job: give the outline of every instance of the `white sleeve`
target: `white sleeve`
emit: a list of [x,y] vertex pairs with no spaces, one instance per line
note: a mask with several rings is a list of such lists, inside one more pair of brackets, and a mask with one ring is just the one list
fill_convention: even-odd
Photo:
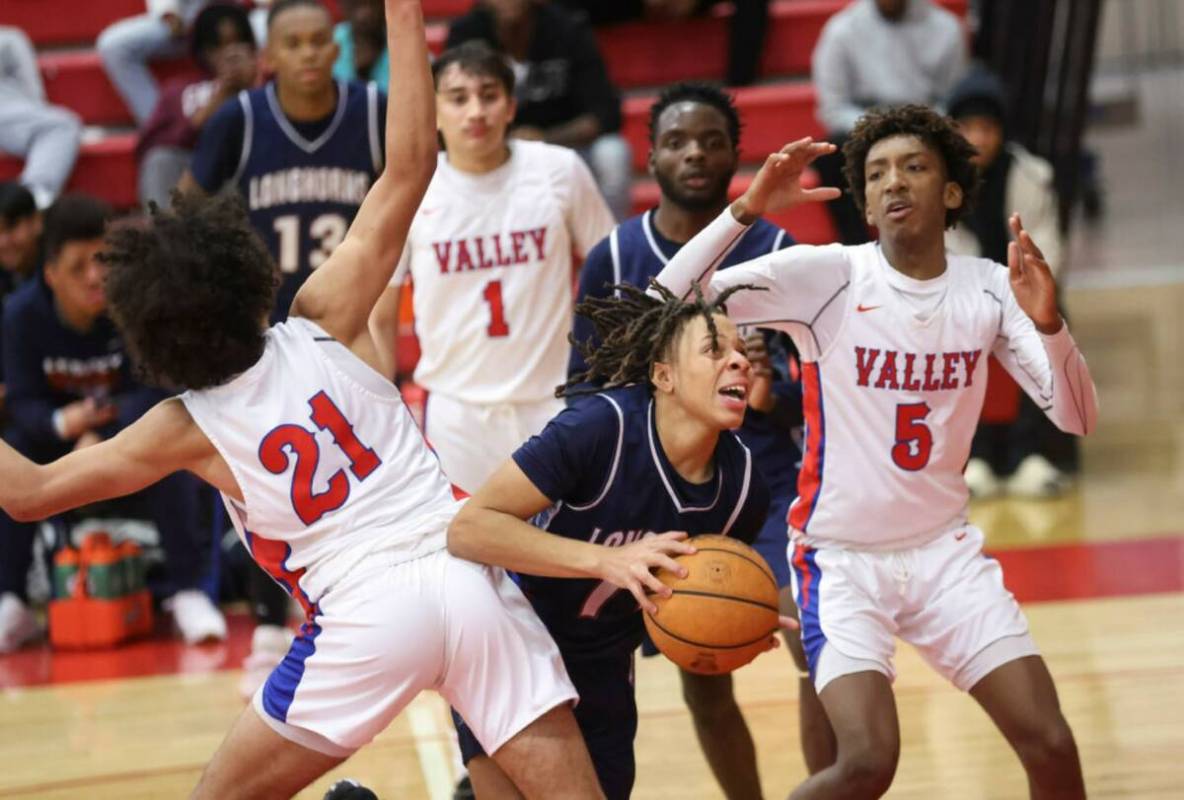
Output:
[[842,245],[809,246],[799,245],[776,251],[716,273],[717,269],[748,228],[735,220],[729,208],[682,248],[655,279],[683,299],[690,297],[697,282],[709,299],[728,289],[740,285],[751,285],[753,290],[739,290],[726,301],[728,316],[736,323],[777,329],[790,333],[798,342],[803,329],[808,329],[817,348],[801,355],[809,360],[822,352],[837,333],[846,305],[846,291],[850,281],[850,265]]
[[147,11],[151,15],[158,18],[170,14],[180,15],[181,0],[146,0]]
[[1062,431],[1084,436],[1095,429],[1098,415],[1096,390],[1084,358],[1064,322],[1057,334],[1045,335],[1037,331],[1032,321],[1016,302],[1009,288],[1004,289],[1002,330],[993,351],[994,355],[1029,396]]
[[569,174],[569,198],[566,211],[566,219],[576,253],[582,259],[587,255],[588,251],[607,236],[615,225],[615,221],[591,172],[581,157],[572,151],[572,167]]

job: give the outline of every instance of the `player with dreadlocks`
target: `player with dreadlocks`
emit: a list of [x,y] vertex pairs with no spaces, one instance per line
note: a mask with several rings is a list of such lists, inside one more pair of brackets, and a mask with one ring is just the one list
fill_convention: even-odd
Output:
[[[656,285],[654,298],[637,287],[621,285],[618,296],[591,299],[576,308],[596,326],[598,344],[587,346],[587,369],[556,391],[562,396],[591,379],[607,387],[558,414],[539,435],[531,438],[475,493],[450,526],[447,545],[455,556],[510,568],[556,642],[581,701],[574,711],[608,800],[628,798],[634,781],[633,741],[638,721],[632,682],[632,659],[644,633],[640,609],[657,611],[647,593],[669,596],[670,592],[651,572],[655,567],[686,574],[672,557],[695,551],[685,540],[688,534],[723,533],[750,543],[762,526],[770,497],[749,451],[731,431],[743,422],[752,376],[743,338],[724,314],[729,291],[707,301],[700,294],[683,301]],[[462,721],[458,721],[461,744],[478,798],[516,797],[511,786],[482,752]]]

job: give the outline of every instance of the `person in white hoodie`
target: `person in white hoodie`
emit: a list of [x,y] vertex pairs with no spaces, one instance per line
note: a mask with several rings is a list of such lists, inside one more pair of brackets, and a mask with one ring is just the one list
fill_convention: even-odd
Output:
[[[1058,278],[1064,261],[1064,239],[1059,220],[1059,202],[1052,165],[1009,138],[1006,123],[1008,112],[1005,89],[999,79],[986,68],[975,68],[956,85],[946,105],[961,132],[978,151],[974,160],[982,179],[977,206],[944,236],[947,249],[952,253],[1002,261],[1012,238],[1007,220],[1010,213],[1019,212],[1033,238],[1041,242],[1049,267]],[[1018,496],[1035,498],[1056,496],[1068,487],[1079,464],[1076,438],[1062,435],[1033,402],[1013,386],[999,387],[992,385],[991,391],[1017,394],[1019,410],[1015,420],[1007,423],[982,422],[975,435],[965,477],[974,497],[988,497],[1003,491]]]

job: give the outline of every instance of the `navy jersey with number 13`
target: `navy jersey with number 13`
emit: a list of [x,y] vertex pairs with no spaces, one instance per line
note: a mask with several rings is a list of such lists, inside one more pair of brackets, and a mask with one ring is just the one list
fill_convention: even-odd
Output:
[[283,114],[273,81],[226,102],[204,128],[192,165],[193,177],[206,192],[216,192],[229,182],[243,196],[252,225],[281,269],[282,276],[271,323],[285,320],[292,300],[312,270],[320,266],[343,239],[367,192],[382,170],[386,99],[373,83],[337,82],[337,104],[328,118],[310,122],[295,122]]
[[[609,546],[624,546],[646,535],[671,531],[725,534],[750,543],[761,528],[769,503],[769,493],[748,449],[730,432],[722,432],[715,450],[714,476],[704,484],[693,484],[680,477],[663,452],[654,423],[654,403],[646,386],[634,386],[600,393],[559,413],[538,436],[532,437],[512,456],[529,480],[555,504],[532,522],[553,534]],[[641,643],[643,620],[633,595],[608,583],[589,579],[554,578],[520,575],[519,583],[568,661],[630,653]]]

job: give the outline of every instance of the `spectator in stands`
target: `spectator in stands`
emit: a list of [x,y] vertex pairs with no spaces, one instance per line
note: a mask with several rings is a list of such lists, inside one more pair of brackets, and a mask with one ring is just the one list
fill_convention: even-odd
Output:
[[101,32],[96,42],[96,47],[112,84],[120,94],[138,127],[144,127],[159,101],[159,87],[148,67],[149,60],[184,56],[187,49],[186,30],[209,0],[146,0],[147,13],[127,18],[114,23]]
[[22,30],[0,25],[0,151],[24,158],[25,164],[20,180],[32,193],[39,208],[47,208],[63,189],[73,169],[78,152],[82,126],[77,116],[67,109],[48,104],[32,44]]
[[842,146],[857,120],[871,107],[915,103],[936,105],[943,101],[965,70],[968,50],[958,17],[929,0],[856,0],[827,21],[813,54],[812,75],[817,95],[817,119],[838,149],[834,154],[816,160],[815,165],[824,185],[842,187],[844,195],[828,204],[843,243],[856,244],[868,241],[867,224],[850,197],[842,170]]
[[[40,269],[42,216],[29,189],[15,182],[0,182],[0,311],[9,293]],[[0,425],[4,423],[5,395],[2,357],[3,349],[2,328],[0,328]]]
[[373,81],[385,92],[389,87],[389,55],[386,48],[385,12],[382,0],[343,0],[342,6],[345,19],[334,28],[334,38],[340,51],[333,68],[334,77],[343,80]]
[[202,126],[224,102],[255,83],[258,70],[255,39],[246,11],[240,6],[219,3],[203,8],[193,23],[192,54],[207,76],[199,79],[179,78],[165,85],[155,109],[141,133],[137,146],[139,169],[139,200],[145,205],[152,200],[163,207],[169,204],[169,194],[189,165]]
[[[758,76],[769,12],[769,0],[734,0],[731,4],[734,8],[729,27],[728,61],[724,80],[730,86],[742,86],[752,84]],[[711,7],[719,4],[719,0],[558,0],[561,4],[584,13],[593,26],[612,24],[645,18],[656,21],[678,20],[711,13]]]
[[452,21],[446,45],[450,48],[472,39],[482,39],[509,55],[516,74],[518,109],[512,134],[518,138],[539,140],[575,148],[588,162],[612,212],[619,220],[630,214],[631,156],[629,145],[620,134],[622,119],[620,96],[610,80],[591,28],[563,8],[536,0],[480,0],[470,12]]
[[[45,264],[41,274],[25,283],[9,297],[3,312],[4,377],[8,390],[9,421],[3,431],[5,441],[32,460],[43,464],[113,436],[165,396],[162,392],[134,381],[129,360],[114,324],[105,314],[104,266],[97,257],[111,210],[104,202],[83,195],[68,195],[59,200],[47,215],[45,227]],[[199,544],[196,478],[179,472],[140,493],[161,536],[170,578],[180,589],[170,600],[177,625],[186,643],[226,638],[225,618],[197,586],[209,561]],[[16,522],[0,511],[0,652],[12,651],[39,631],[27,604],[26,584],[37,524]]]
[[[1059,223],[1059,204],[1051,165],[1006,137],[1006,92],[1000,80],[988,70],[977,67],[958,83],[948,98],[948,111],[978,153],[975,159],[982,179],[976,205],[946,236],[947,249],[958,254],[978,256],[1005,263],[1011,233],[1006,219],[1018,211],[1025,227],[1040,244],[1054,277],[1063,264],[1064,242]],[[1076,437],[1063,435],[1016,385],[1005,378],[1006,384],[993,381],[987,392],[1011,392],[1018,396],[1019,413],[1011,424],[981,423],[974,439],[965,475],[974,496],[988,497],[1002,490],[1028,498],[1058,495],[1070,483],[1065,471],[1076,471]]]

